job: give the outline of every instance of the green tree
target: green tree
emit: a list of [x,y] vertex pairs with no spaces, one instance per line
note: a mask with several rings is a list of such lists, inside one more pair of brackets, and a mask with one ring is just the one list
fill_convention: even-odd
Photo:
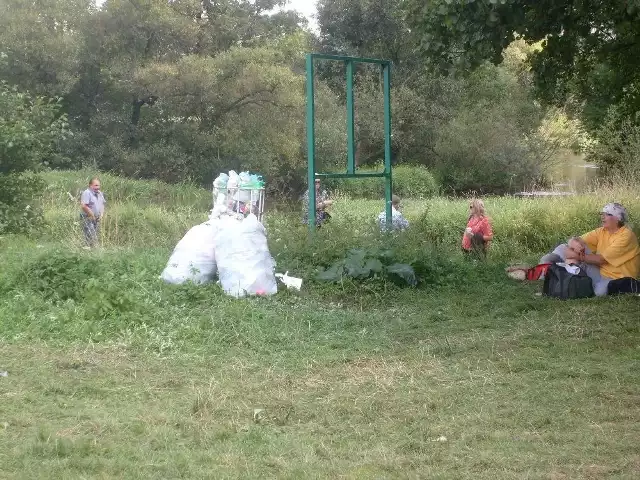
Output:
[[66,94],[72,86],[76,72],[75,64],[82,39],[82,33],[86,20],[93,10],[93,1],[89,0],[24,1],[20,0],[1,0],[0,5],[0,50],[4,55],[5,61],[0,63],[0,78],[13,85],[19,85],[22,89],[50,97],[57,97]]
[[35,202],[43,183],[33,173],[48,163],[54,153],[57,142],[68,133],[68,126],[65,115],[60,113],[60,101],[51,100],[41,97],[33,97],[1,82],[0,87],[0,232],[12,232],[25,231],[35,226],[40,219],[41,213]]
[[532,54],[532,66],[538,91],[543,99],[558,105],[570,102],[582,113],[587,125],[593,130],[597,129],[611,106],[616,105],[622,117],[638,121],[634,112],[640,111],[640,0],[601,0],[597,1],[549,0],[437,0],[426,2],[419,0],[405,0],[404,5],[407,19],[414,32],[421,35],[420,47],[428,58],[444,72],[465,71],[478,66],[486,59],[499,64],[502,60],[502,53],[518,35],[530,43],[541,42],[542,48]]
[[610,179],[616,180],[621,179],[637,178],[640,173],[640,125],[631,121],[627,118],[620,119],[618,110],[613,107],[597,133],[598,140],[592,143],[588,151],[589,159],[595,162],[600,166],[602,173]]

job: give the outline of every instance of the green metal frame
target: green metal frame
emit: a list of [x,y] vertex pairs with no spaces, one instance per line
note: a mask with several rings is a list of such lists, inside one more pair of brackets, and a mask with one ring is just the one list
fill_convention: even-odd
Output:
[[[390,94],[391,72],[391,62],[384,60],[311,53],[306,56],[307,128],[308,164],[308,188],[309,204],[308,221],[310,232],[316,232],[316,207],[315,178],[367,178],[376,177],[385,179],[385,207],[387,227],[391,227],[392,217],[392,174],[391,151],[391,99]],[[344,62],[346,67],[347,130],[347,168],[346,173],[321,174],[316,172],[315,143],[315,104],[314,87],[315,73],[314,60],[328,60]],[[354,91],[353,87],[354,67],[358,63],[379,64],[382,69],[384,88],[384,135],[385,139],[384,160],[384,171],[380,173],[357,173],[355,166],[355,146]]]

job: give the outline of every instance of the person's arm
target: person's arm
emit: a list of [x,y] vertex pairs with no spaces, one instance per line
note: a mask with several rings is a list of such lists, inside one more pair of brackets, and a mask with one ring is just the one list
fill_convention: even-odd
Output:
[[580,237],[584,245],[592,251],[596,251],[597,249],[598,237],[598,233],[599,229],[596,229],[585,234]]
[[319,208],[325,209],[327,207],[332,205],[333,201],[328,198],[328,194],[326,190],[323,190],[320,195],[320,199],[323,200],[319,202]]
[[404,230],[408,228],[409,224],[409,223],[406,218],[401,214],[403,213],[398,213],[397,215],[393,215],[392,217],[392,221],[394,228],[396,228],[400,230]]
[[567,247],[565,256],[567,263],[577,262],[584,263],[597,266],[601,266],[609,262],[607,260],[603,255],[595,253],[587,253],[583,250],[579,250],[579,251],[569,247]]
[[493,237],[493,233],[491,223],[489,219],[485,217],[483,224],[483,241],[488,242],[492,241]]
[[[612,242],[603,252],[586,254],[583,252],[570,251],[571,258],[589,264],[599,266],[607,264],[618,267],[624,263],[628,259],[628,255],[635,247],[628,236],[622,236]],[[585,238],[588,234],[582,237],[582,238],[591,249],[591,243],[588,238]]]
[[590,265],[601,266],[609,262],[601,255],[597,254],[586,254],[583,252],[577,252],[571,249],[567,249],[566,262],[575,261],[590,264]]
[[88,204],[90,203],[90,196],[85,193],[87,193],[86,191],[82,193],[80,201],[81,205],[81,208],[86,215],[91,219],[95,219],[95,216],[90,208]]

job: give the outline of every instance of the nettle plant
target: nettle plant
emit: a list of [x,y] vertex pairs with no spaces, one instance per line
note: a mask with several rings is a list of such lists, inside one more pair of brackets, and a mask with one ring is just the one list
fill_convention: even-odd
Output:
[[387,249],[383,250],[352,249],[347,252],[345,258],[339,260],[327,268],[319,272],[317,276],[319,280],[330,282],[338,282],[347,278],[361,281],[374,278],[388,280],[400,286],[416,286],[418,282],[414,270],[411,265],[393,262],[393,252]]

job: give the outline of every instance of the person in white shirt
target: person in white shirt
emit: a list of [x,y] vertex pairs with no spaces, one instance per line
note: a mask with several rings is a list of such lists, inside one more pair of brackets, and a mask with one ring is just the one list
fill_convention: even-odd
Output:
[[[401,212],[401,199],[396,195],[392,195],[392,218],[391,231],[403,231],[409,227],[409,223],[403,216]],[[379,227],[382,231],[387,231],[386,218],[386,211],[384,211],[379,214],[377,219]]]

